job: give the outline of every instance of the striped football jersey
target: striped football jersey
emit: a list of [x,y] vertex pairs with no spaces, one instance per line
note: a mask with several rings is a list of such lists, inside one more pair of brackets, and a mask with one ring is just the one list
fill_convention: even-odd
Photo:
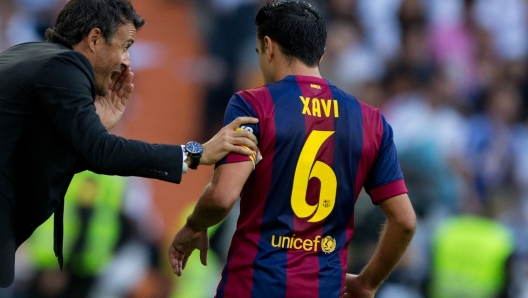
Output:
[[[301,76],[288,76],[282,80],[262,87],[236,93],[231,99],[227,107],[224,120],[226,124],[240,116],[251,116],[260,119],[259,124],[248,124],[241,127],[254,133],[258,140],[258,145],[262,158],[246,182],[241,195],[240,214],[217,292],[217,297],[310,297],[333,298],[341,297],[347,264],[347,248],[354,230],[354,204],[363,186],[375,204],[407,191],[398,161],[391,128],[377,109],[359,101],[321,78]],[[237,154],[230,154],[217,164],[249,161],[250,157]]]

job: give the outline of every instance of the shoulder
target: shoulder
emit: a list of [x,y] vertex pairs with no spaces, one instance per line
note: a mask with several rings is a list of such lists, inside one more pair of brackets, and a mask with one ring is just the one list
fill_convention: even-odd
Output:
[[45,42],[41,44],[35,58],[28,58],[35,61],[35,65],[39,65],[36,75],[37,75],[36,80],[41,81],[47,81],[52,79],[72,82],[84,82],[82,84],[93,85],[94,79],[93,69],[91,64],[87,58],[81,53],[58,44],[50,43]]
[[0,76],[6,77],[4,84],[27,85],[23,88],[31,88],[30,86],[45,86],[53,85],[57,82],[61,81],[67,86],[79,82],[84,85],[89,86],[93,85],[94,77],[92,67],[87,58],[82,54],[66,47],[62,45],[48,42],[33,42],[16,45],[10,48],[0,54]]
[[3,56],[5,55],[9,58],[5,60],[13,67],[18,67],[24,69],[26,73],[37,73],[43,69],[53,69],[58,72],[53,75],[60,76],[63,69],[71,69],[71,71],[79,70],[89,74],[93,72],[92,67],[88,59],[82,54],[60,44],[48,42],[30,42],[17,45],[12,47],[1,54]]
[[360,106],[361,106],[362,112],[364,117],[368,117],[369,119],[378,120],[382,120],[382,115],[379,109],[363,102],[359,100],[357,100]]
[[24,57],[21,68],[33,67],[34,69],[30,75],[33,88],[39,98],[44,98],[48,101],[53,95],[49,94],[49,90],[61,90],[65,97],[67,92],[69,96],[79,98],[81,94],[87,98],[95,98],[95,79],[92,66],[88,60],[83,54],[58,44],[47,43],[43,43],[39,46],[39,50],[34,52],[36,57]]
[[48,66],[53,67],[62,67],[77,68],[90,73],[92,72],[92,66],[87,58],[81,53],[71,49],[69,49],[60,45],[52,44],[44,48],[44,59],[47,59]]
[[91,67],[91,65],[87,58],[81,53],[56,43],[46,42],[30,42],[24,43],[12,47],[5,52],[14,57],[19,57],[19,60],[22,60],[34,63],[45,62],[55,59],[64,59],[68,60],[72,63]]
[[335,97],[343,99],[355,106],[360,108],[364,120],[377,121],[382,121],[382,115],[379,109],[362,101],[354,96],[333,85],[329,85]]
[[269,96],[269,91],[267,87],[268,86],[260,86],[260,87],[244,90],[235,93],[235,96],[238,96],[247,101],[251,101],[260,99],[265,98]]
[[258,113],[266,110],[270,108],[272,102],[270,93],[267,86],[262,86],[256,88],[243,90],[235,93],[231,102],[236,105],[250,107]]

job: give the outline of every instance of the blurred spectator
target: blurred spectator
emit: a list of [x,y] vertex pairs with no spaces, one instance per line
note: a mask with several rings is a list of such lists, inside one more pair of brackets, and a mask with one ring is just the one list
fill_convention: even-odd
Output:
[[[338,21],[342,20],[355,22],[357,27],[358,15],[358,10],[357,12],[358,6],[358,0],[325,0],[326,12],[326,17],[329,22],[333,20]],[[327,29],[328,33],[332,31]]]
[[357,6],[358,17],[364,29],[367,44],[373,48],[374,53],[380,57],[383,61],[387,61],[393,58],[399,51],[401,43],[401,29],[398,23],[398,13],[402,0],[379,0],[375,1],[367,0],[358,0]]
[[431,246],[431,275],[428,287],[428,297],[524,297],[520,291],[519,282],[526,279],[526,275],[522,270],[519,262],[522,258],[518,248],[521,241],[515,234],[511,224],[519,220],[514,206],[518,196],[517,188],[514,184],[506,183],[489,193],[484,202],[474,201],[469,201],[464,205],[459,214],[447,218],[438,224],[433,235]]
[[398,11],[398,17],[400,25],[402,32],[406,32],[411,28],[417,26],[421,27],[425,25],[427,21],[426,17],[426,13],[425,9],[423,5],[423,1],[419,0],[402,0],[401,4]]
[[320,66],[322,75],[335,85],[339,86],[343,86],[343,90],[352,94],[356,94],[363,84],[380,80],[384,71],[384,64],[365,44],[360,30],[354,22],[346,19],[331,20],[327,25],[328,34],[327,43],[324,56]]
[[515,155],[514,146],[515,140],[520,137],[517,123],[520,119],[521,97],[519,90],[516,85],[509,82],[503,81],[492,87],[488,94],[484,103],[484,112],[471,117],[469,124],[468,147],[467,157],[471,164],[471,169],[474,174],[474,179],[472,187],[475,187],[479,200],[484,201],[488,194],[499,188],[505,183],[511,182],[514,177],[514,167],[517,156]]
[[394,98],[388,103],[383,106],[382,111],[391,123],[395,132],[394,142],[398,148],[403,172],[408,180],[407,184],[409,191],[414,194],[413,205],[419,217],[424,218],[435,212],[445,212],[450,213],[456,211],[458,207],[458,199],[464,191],[462,183],[462,174],[455,165],[462,163],[464,150],[463,146],[465,137],[466,124],[464,119],[450,106],[444,103],[449,100],[449,86],[442,74],[436,74],[430,85],[430,89],[420,92],[416,92]]
[[[37,271],[29,297],[59,297],[64,296],[87,297],[97,276],[111,260],[119,242],[124,238],[126,231],[121,211],[125,188],[125,179],[117,176],[105,176],[86,171],[75,176],[67,192],[64,216],[64,235],[65,271],[63,275],[59,270],[52,249],[53,229],[53,218],[51,218],[30,237],[28,244],[29,255],[33,260]],[[53,293],[49,289],[54,289]]]
[[159,262],[162,256],[159,248],[162,242],[165,228],[158,211],[154,205],[151,186],[149,180],[136,177],[128,177],[122,205],[122,212],[125,226],[127,230],[120,244],[116,249],[114,257],[97,277],[89,294],[89,298],[103,298],[126,297],[130,298],[141,297],[163,298],[169,295],[171,284],[170,278],[163,273],[163,264]]
[[22,8],[21,1],[13,0],[0,0],[0,52],[16,44],[29,41],[38,41],[43,40],[43,36],[38,36],[36,21],[28,11]]
[[432,245],[432,256],[433,260],[431,282],[429,293],[431,298],[453,297],[482,298],[507,297],[508,286],[510,281],[510,265],[508,260],[513,255],[514,242],[510,231],[504,226],[490,218],[467,215],[460,215],[445,220],[438,227],[435,233]]
[[53,26],[56,19],[57,14],[60,10],[69,0],[13,0],[18,3],[19,8],[27,14],[32,20],[32,25],[34,26],[34,30],[38,38],[36,39],[37,41],[44,40],[45,30]]
[[[479,49],[478,39],[483,33],[475,22],[472,14],[473,0],[464,0],[459,10],[460,17],[450,21],[442,20],[439,18],[435,21],[431,23],[430,31],[431,41],[431,48],[434,60],[446,73],[455,84],[461,95],[459,99],[461,105],[466,106],[471,105],[470,101],[479,87],[478,76],[477,56]],[[453,18],[446,18],[449,20]]]
[[159,270],[157,242],[161,239],[163,229],[159,222],[153,219],[153,209],[151,205],[151,191],[145,181],[138,178],[126,178],[115,176],[105,176],[86,171],[75,176],[66,195],[67,202],[64,215],[64,236],[65,269],[61,272],[57,264],[52,245],[53,233],[53,216],[37,229],[20,251],[29,263],[13,286],[14,293],[5,297],[99,297],[124,297],[138,291],[143,282],[150,279],[150,283],[163,285],[158,290],[168,289],[167,280],[158,275]]
[[208,139],[211,133],[216,127],[221,128],[223,121],[223,112],[231,96],[234,92],[236,84],[235,79],[238,68],[241,62],[239,56],[245,45],[249,42],[254,43],[254,15],[261,0],[233,0],[227,1],[213,0],[209,0],[201,6],[200,10],[208,11],[206,23],[202,28],[210,57],[214,61],[215,69],[209,70],[216,73],[214,81],[207,82],[206,105],[204,129],[202,135],[202,139]]
[[475,7],[473,13],[479,25],[489,32],[493,35],[493,46],[500,59],[506,61],[519,61],[526,57],[528,49],[528,41],[526,37],[528,34],[528,24],[527,20],[528,4],[525,0],[474,0],[470,2],[475,2]]

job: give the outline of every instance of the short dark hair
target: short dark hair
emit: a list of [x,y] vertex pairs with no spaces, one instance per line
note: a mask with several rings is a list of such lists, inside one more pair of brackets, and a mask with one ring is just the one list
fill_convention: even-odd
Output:
[[47,29],[45,34],[48,41],[62,44],[71,48],[73,46],[77,44],[95,28],[99,28],[106,42],[109,44],[121,25],[131,22],[138,31],[145,23],[145,20],[138,15],[131,4],[130,0],[70,0],[60,12],[57,18],[54,29]]
[[324,21],[322,17],[313,6],[305,2],[290,0],[280,2],[278,1],[268,1],[258,12],[256,16],[255,23],[257,27],[257,36],[260,41],[266,36],[279,44],[283,54],[288,57],[293,57],[299,59],[309,67],[316,67],[324,53],[326,42],[327,34]]

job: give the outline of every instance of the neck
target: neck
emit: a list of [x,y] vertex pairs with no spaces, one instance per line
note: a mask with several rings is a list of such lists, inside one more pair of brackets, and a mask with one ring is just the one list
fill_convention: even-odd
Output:
[[287,60],[277,64],[275,75],[275,81],[280,80],[289,75],[293,75],[310,76],[315,77],[322,78],[318,66],[310,67],[295,58],[290,64]]
[[93,51],[92,53],[86,43],[81,42],[77,44],[72,46],[72,49],[84,55],[90,62],[93,66],[94,58]]

